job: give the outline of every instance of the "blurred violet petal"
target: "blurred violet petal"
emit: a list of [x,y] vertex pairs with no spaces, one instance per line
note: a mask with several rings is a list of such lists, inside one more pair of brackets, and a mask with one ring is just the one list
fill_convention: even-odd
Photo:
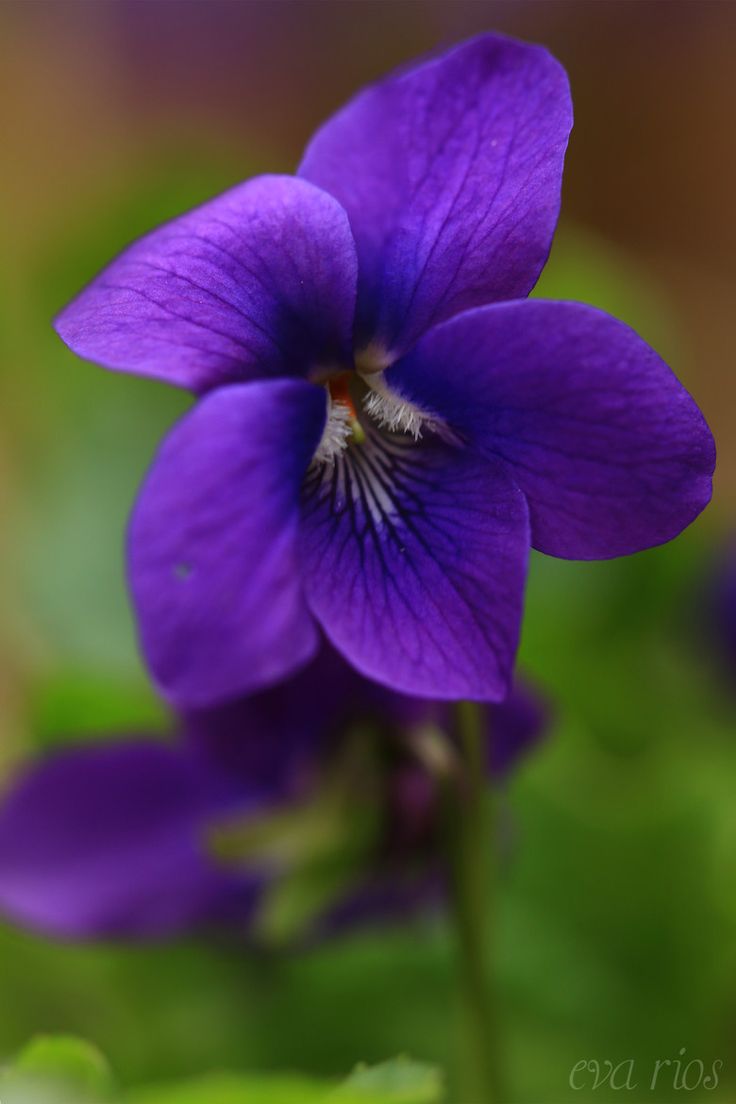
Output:
[[58,334],[78,354],[110,368],[139,373],[200,392],[225,384],[273,376],[302,376],[349,361],[357,271],[355,250],[345,212],[333,198],[305,181],[286,176],[262,176],[246,182],[144,236],[104,269],[55,320]]
[[722,600],[720,606],[720,636],[733,668],[736,669],[736,553],[731,562],[729,570],[722,578]]
[[699,596],[702,613],[700,620],[706,622],[703,626],[709,650],[715,652],[714,659],[724,668],[723,672],[732,689],[736,689],[734,675],[736,671],[736,535],[731,534],[719,550],[707,574],[707,582]]
[[710,500],[715,454],[713,438],[698,407],[661,358],[627,326],[596,309],[575,303],[529,300],[495,305],[468,312],[432,331],[405,358],[386,373],[387,383],[399,394],[430,411],[438,411],[472,448],[505,461],[509,474],[529,501],[532,546],[548,554],[573,559],[598,559],[628,554],[670,540],[696,518]]
[[[358,675],[337,652],[325,645],[308,665],[282,685],[214,709],[187,712],[175,745],[142,738],[71,748],[27,767],[0,801],[0,913],[11,920],[62,938],[159,938],[210,927],[226,928],[246,937],[251,934],[256,909],[274,869],[222,865],[206,848],[210,829],[234,819],[268,817],[311,799],[337,762],[348,733],[367,729],[382,764],[381,829],[375,844],[349,876],[345,888],[316,922],[315,933],[323,935],[362,923],[400,920],[442,902],[444,885],[439,838],[441,819],[440,783],[412,753],[411,733],[429,723],[452,730],[451,705],[390,692]],[[489,778],[506,776],[547,727],[548,709],[526,684],[518,684],[504,703],[488,706]]]
[[199,756],[208,770],[214,765],[228,778],[246,780],[286,800],[308,791],[322,765],[339,745],[350,725],[373,715],[389,722],[393,720],[394,699],[402,697],[364,679],[332,648],[321,646],[314,658],[288,679],[274,686],[214,707],[186,710],[183,715],[183,736],[193,754]]
[[[384,837],[372,865],[317,921],[314,934],[320,938],[379,923],[396,924],[441,907],[447,899],[447,878],[443,863],[441,798],[439,785],[416,760],[405,760],[392,767],[387,779],[387,801]],[[505,701],[484,706],[487,735],[489,782],[504,781],[546,734],[550,719],[550,706],[527,682],[518,681]],[[406,699],[415,705],[417,722],[422,711],[425,724],[430,718],[449,732],[452,728],[452,707],[445,703]]]
[[134,508],[129,534],[131,592],[139,612],[142,648],[155,678],[170,700],[199,708],[273,682],[293,671],[316,651],[318,636],[302,596],[296,545],[300,486],[326,418],[324,391],[302,380],[250,383],[217,390],[203,400],[175,426],[162,445]]
[[493,779],[506,778],[524,758],[529,754],[548,730],[551,720],[551,709],[549,704],[535,688],[525,681],[517,680],[505,700],[486,707],[487,721],[488,770]]
[[573,117],[565,70],[543,48],[489,34],[482,35],[416,67],[399,71],[362,91],[318,130],[307,148],[298,172],[336,197],[348,213],[360,256],[357,344],[374,345],[395,356],[409,348],[425,330],[461,311],[488,302],[525,296],[534,285],[547,258],[559,210],[563,160]]
[[[257,899],[260,882],[254,878],[236,878],[216,867],[204,852],[204,828],[212,812],[243,805],[246,794],[242,780],[239,787],[201,770],[193,760],[164,744],[140,740],[63,750],[32,768],[16,782],[0,807],[0,909],[5,916],[39,930],[67,938],[108,937],[144,938],[163,937],[233,913],[248,917]],[[260,795],[247,794],[249,806],[261,800]]]

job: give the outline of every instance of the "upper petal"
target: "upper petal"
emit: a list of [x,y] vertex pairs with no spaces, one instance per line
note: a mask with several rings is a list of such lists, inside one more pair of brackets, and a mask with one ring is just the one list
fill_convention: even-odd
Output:
[[330,467],[313,469],[305,485],[300,547],[307,601],[330,639],[362,673],[404,693],[447,699],[466,697],[495,700],[505,695],[518,641],[528,549],[528,529],[525,499],[499,465],[435,440],[387,438],[371,433],[366,444],[351,448]]
[[575,303],[530,300],[491,306],[466,313],[431,332],[403,361],[385,374],[390,387],[424,408],[438,412],[486,455],[502,458],[528,499],[533,547],[549,554],[572,559],[597,559],[627,554],[670,540],[695,519],[710,499],[715,450],[712,436],[697,405],[659,356],[629,327],[594,308]]
[[225,383],[263,377],[300,375],[350,361],[357,267],[354,244],[345,212],[332,197],[296,177],[264,176],[242,183],[218,197],[160,227],[133,244],[97,276],[60,314],[54,323],[60,336],[76,353],[109,368],[135,372],[200,392]]
[[162,936],[233,911],[238,900],[241,919],[250,912],[257,890],[256,883],[220,872],[204,851],[204,827],[209,816],[231,809],[231,799],[191,759],[160,743],[139,740],[66,750],[30,769],[13,785],[0,808],[0,912],[12,919],[61,937]]
[[349,215],[359,255],[358,342],[380,346],[373,354],[390,360],[408,348],[427,328],[473,306],[528,294],[547,258],[559,210],[562,166],[573,115],[565,70],[542,48],[489,34],[468,41],[436,59],[391,76],[361,92],[319,130],[308,147],[298,172],[338,198]]
[[227,387],[211,393],[180,421],[165,440],[146,479],[131,518],[129,537],[129,574],[144,654],[163,693],[182,706],[203,707],[254,690],[288,674],[312,654],[318,639],[302,595],[295,543],[298,524],[299,488],[324,426],[326,407],[324,390],[304,381],[286,380]]

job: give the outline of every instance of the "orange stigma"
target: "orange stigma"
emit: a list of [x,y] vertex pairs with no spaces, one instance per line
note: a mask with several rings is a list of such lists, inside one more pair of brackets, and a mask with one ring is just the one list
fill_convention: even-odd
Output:
[[349,413],[351,422],[358,420],[357,412],[353,398],[350,392],[350,373],[342,373],[339,375],[329,380],[328,385],[330,394],[332,401],[340,404],[346,407]]
[[347,424],[349,428],[349,435],[355,443],[363,443],[365,439],[365,432],[361,423],[350,386],[354,373],[345,372],[328,380],[328,387],[332,404],[341,408],[347,416]]

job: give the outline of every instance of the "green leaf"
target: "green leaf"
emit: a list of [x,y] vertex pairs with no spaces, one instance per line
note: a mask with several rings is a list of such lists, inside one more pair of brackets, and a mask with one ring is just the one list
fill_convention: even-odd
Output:
[[358,1065],[344,1084],[330,1098],[330,1104],[344,1104],[362,1099],[377,1104],[439,1104],[443,1094],[443,1077],[436,1067],[417,1062],[405,1056],[400,1056],[374,1066]]
[[31,1042],[8,1069],[0,1072],[0,1101],[4,1104],[104,1104],[113,1100],[123,1104],[286,1104],[391,1104],[439,1104],[443,1083],[437,1070],[403,1057],[372,1067],[360,1064],[345,1082],[337,1087],[331,1081],[298,1074],[271,1074],[263,1075],[218,1073],[167,1083],[137,1087],[120,1095],[113,1093],[113,1082],[107,1062],[94,1046],[71,1036],[41,1036]]
[[324,1104],[328,1091],[325,1084],[296,1075],[253,1076],[222,1073],[160,1086],[149,1086],[135,1090],[126,1096],[124,1104],[287,1104]]
[[0,1080],[2,1104],[79,1104],[83,1101],[98,1102],[110,1099],[113,1085],[110,1071],[105,1059],[93,1045],[70,1036],[39,1036],[28,1044]]
[[371,1068],[360,1064],[343,1084],[337,1087],[327,1081],[296,1075],[240,1075],[223,1073],[169,1084],[139,1088],[126,1095],[125,1104],[400,1104],[439,1104],[442,1094],[442,1079],[437,1069],[400,1057]]

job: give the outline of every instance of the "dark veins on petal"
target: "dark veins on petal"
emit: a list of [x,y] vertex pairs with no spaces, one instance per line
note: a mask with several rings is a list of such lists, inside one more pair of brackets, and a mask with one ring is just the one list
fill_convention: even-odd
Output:
[[526,553],[526,511],[520,493],[486,461],[477,461],[464,450],[429,437],[419,441],[366,426],[366,443],[349,447],[329,464],[312,466],[303,489],[303,556],[306,568],[308,602],[328,634],[360,669],[407,692],[426,692],[439,697],[460,693],[500,696],[516,644]]

